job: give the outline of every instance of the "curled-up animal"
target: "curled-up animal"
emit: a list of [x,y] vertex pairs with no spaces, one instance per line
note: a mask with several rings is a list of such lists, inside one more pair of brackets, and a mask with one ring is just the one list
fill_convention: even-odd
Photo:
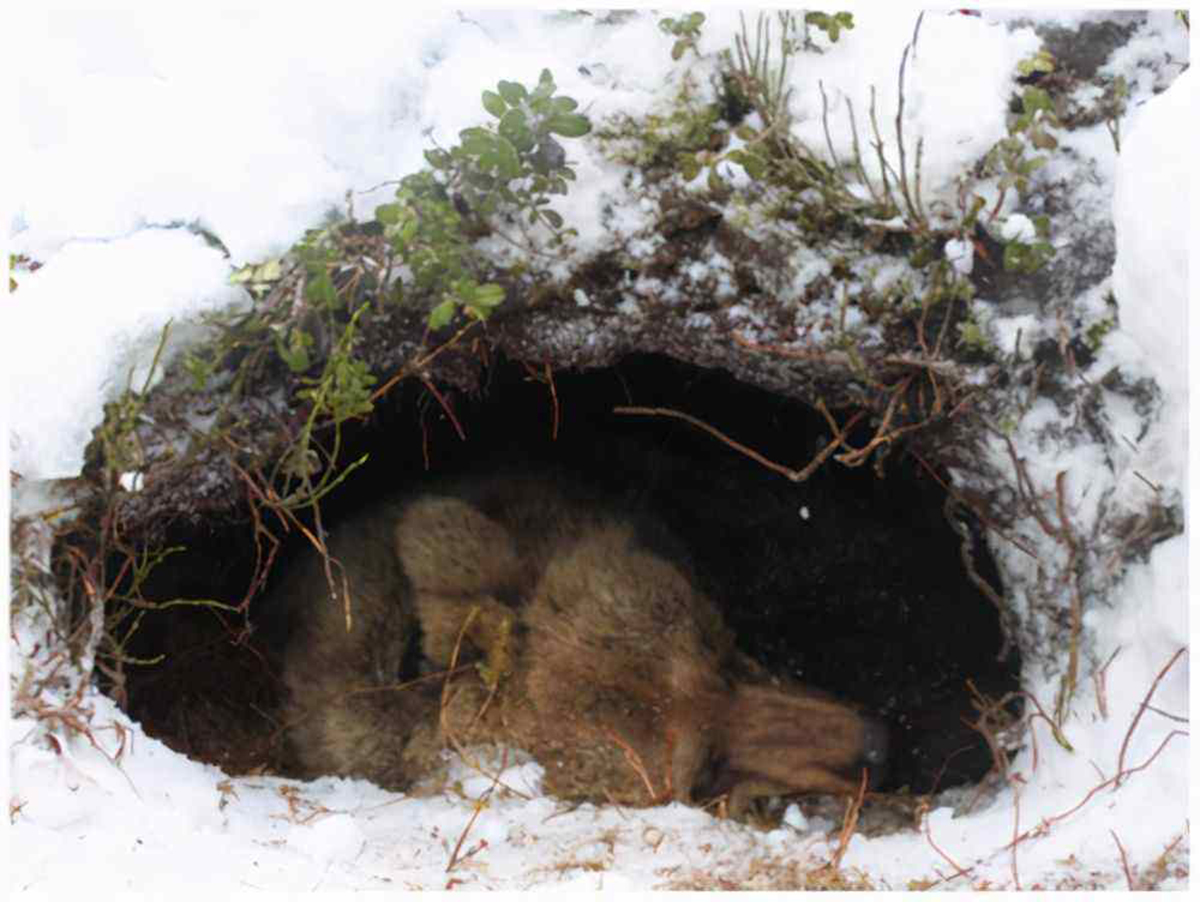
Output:
[[[661,524],[620,510],[571,486],[535,477],[512,476],[456,485],[443,492],[383,503],[345,524],[332,538],[329,552],[342,562],[350,589],[351,624],[310,561],[307,576],[293,576],[281,587],[297,625],[286,654],[285,679],[291,691],[295,726],[290,740],[299,773],[359,775],[391,788],[404,788],[429,773],[440,746],[499,742],[526,750],[544,767],[544,789],[559,797],[640,806],[676,801],[697,805],[727,796],[729,813],[740,817],[758,796],[856,792],[866,769],[869,786],[879,785],[887,755],[887,729],[851,706],[802,685],[771,678],[737,649],[715,603],[698,589],[683,548]],[[402,681],[401,663],[418,635],[429,677]]]

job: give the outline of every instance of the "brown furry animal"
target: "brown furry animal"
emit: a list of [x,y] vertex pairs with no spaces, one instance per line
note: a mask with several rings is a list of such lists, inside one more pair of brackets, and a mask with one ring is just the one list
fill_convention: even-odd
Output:
[[[545,767],[545,789],[562,797],[642,805],[677,800],[695,804],[728,793],[730,813],[741,816],[755,797],[792,793],[856,791],[865,766],[876,784],[886,755],[886,729],[843,704],[799,685],[774,683],[738,651],[713,602],[697,590],[683,551],[661,525],[633,519],[564,485],[530,477],[509,477],[462,485],[448,492],[380,506],[346,525],[330,543],[350,579],[352,624],[347,632],[340,604],[310,597],[325,584],[312,567],[288,583],[299,625],[286,655],[285,677],[301,722],[291,737],[301,773],[356,774],[397,789],[428,772],[438,743],[429,733],[436,725],[456,745],[499,740],[527,750]],[[382,689],[396,682],[405,645],[419,622],[424,656],[439,669],[478,657],[477,667],[423,689]]]

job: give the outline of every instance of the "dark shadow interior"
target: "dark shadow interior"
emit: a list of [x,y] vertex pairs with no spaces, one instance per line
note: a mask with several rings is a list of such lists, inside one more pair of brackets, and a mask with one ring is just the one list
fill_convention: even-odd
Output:
[[[997,662],[1002,640],[995,606],[966,578],[958,536],[943,519],[944,490],[913,457],[894,451],[880,479],[871,466],[849,469],[831,460],[806,482],[794,483],[691,425],[675,418],[613,414],[618,405],[674,408],[698,418],[781,465],[801,469],[829,439],[826,420],[807,406],[742,385],[721,372],[697,368],[659,356],[632,356],[607,370],[554,374],[553,394],[543,371],[512,362],[493,365],[486,388],[475,397],[441,393],[466,437],[462,440],[441,402],[418,382],[401,386],[371,421],[347,432],[345,461],[369,452],[369,460],[322,507],[325,526],[335,529],[338,517],[382,493],[410,490],[428,479],[511,466],[560,468],[664,519],[691,548],[708,592],[719,601],[744,650],[770,668],[858,703],[892,725],[894,751],[886,790],[926,792],[980,780],[993,765],[986,741],[967,724],[977,718],[965,681],[993,699],[1018,687],[1020,663],[1016,652]],[[128,652],[142,658],[165,655],[159,663],[127,667],[126,708],[152,734],[181,752],[240,773],[276,768],[280,751],[278,641],[283,626],[259,605],[247,619],[201,607],[177,607],[145,614]],[[153,575],[146,592],[151,598],[212,598],[236,604],[245,594],[254,561],[253,533],[246,527],[222,533],[191,530],[170,537],[189,549],[167,559]],[[1002,593],[995,568],[980,540],[973,550],[977,571]],[[284,547],[275,566],[286,567],[294,547]],[[866,430],[850,438],[858,446],[870,438]],[[264,521],[282,535],[277,519]]]

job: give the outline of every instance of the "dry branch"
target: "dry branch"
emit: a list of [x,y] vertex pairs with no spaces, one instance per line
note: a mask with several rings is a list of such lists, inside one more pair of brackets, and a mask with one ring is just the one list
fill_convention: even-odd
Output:
[[712,426],[688,414],[668,408],[654,408],[623,406],[613,408],[613,412],[623,414],[665,416],[681,419],[714,436],[724,443],[776,473],[782,475],[793,482],[801,482],[807,480],[832,453],[840,445],[844,445],[846,432],[866,413],[860,410],[840,430],[835,427],[835,435],[832,441],[802,470],[797,471],[771,461],[756,451],[730,438]]
[[867,781],[867,772],[864,768],[857,795],[847,800],[847,807],[839,837],[838,846],[833,857],[826,867],[835,872],[839,870],[844,856],[857,823],[862,804],[865,796]]
[[1122,776],[1126,774],[1124,766],[1126,754],[1130,740],[1160,682],[1182,654],[1187,651],[1187,647],[1181,647],[1171,658],[1156,676],[1140,705],[1123,740],[1118,759],[1118,772],[1115,778],[1114,786],[1119,786]]
[[1114,829],[1109,830],[1119,851],[1122,865],[1128,888],[1132,892],[1136,889],[1125,850]]

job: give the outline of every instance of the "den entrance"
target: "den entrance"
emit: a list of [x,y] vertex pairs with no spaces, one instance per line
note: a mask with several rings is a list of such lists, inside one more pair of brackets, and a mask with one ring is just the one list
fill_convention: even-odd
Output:
[[[826,418],[805,405],[737,382],[727,375],[654,355],[636,355],[604,370],[553,373],[520,363],[497,362],[478,397],[437,393],[416,382],[399,388],[390,404],[348,436],[343,460],[368,459],[321,507],[325,528],[336,529],[338,518],[384,493],[413,491],[430,480],[502,469],[557,469],[667,523],[691,549],[706,591],[719,603],[743,650],[770,669],[858,704],[888,722],[893,734],[889,777],[882,791],[925,793],[980,781],[994,765],[988,742],[972,725],[978,720],[977,697],[996,699],[1019,687],[1018,651],[1006,649],[996,606],[969,577],[963,557],[969,557],[976,575],[1004,594],[976,524],[948,510],[936,467],[896,447],[882,465],[848,468],[830,459],[805,481],[795,483],[699,427],[672,415],[615,412],[630,407],[682,411],[771,461],[798,471],[829,443]],[[181,606],[146,613],[128,653],[157,663],[129,667],[117,697],[148,732],[184,754],[220,765],[233,774],[279,770],[282,752],[280,641],[287,626],[260,604],[247,623],[210,608]],[[202,525],[172,534],[168,543],[188,548],[165,559],[146,586],[147,597],[239,600],[244,595],[254,566],[250,528],[215,533]],[[284,569],[297,548],[285,543],[274,566]],[[871,435],[866,423],[851,442],[861,447]]]

